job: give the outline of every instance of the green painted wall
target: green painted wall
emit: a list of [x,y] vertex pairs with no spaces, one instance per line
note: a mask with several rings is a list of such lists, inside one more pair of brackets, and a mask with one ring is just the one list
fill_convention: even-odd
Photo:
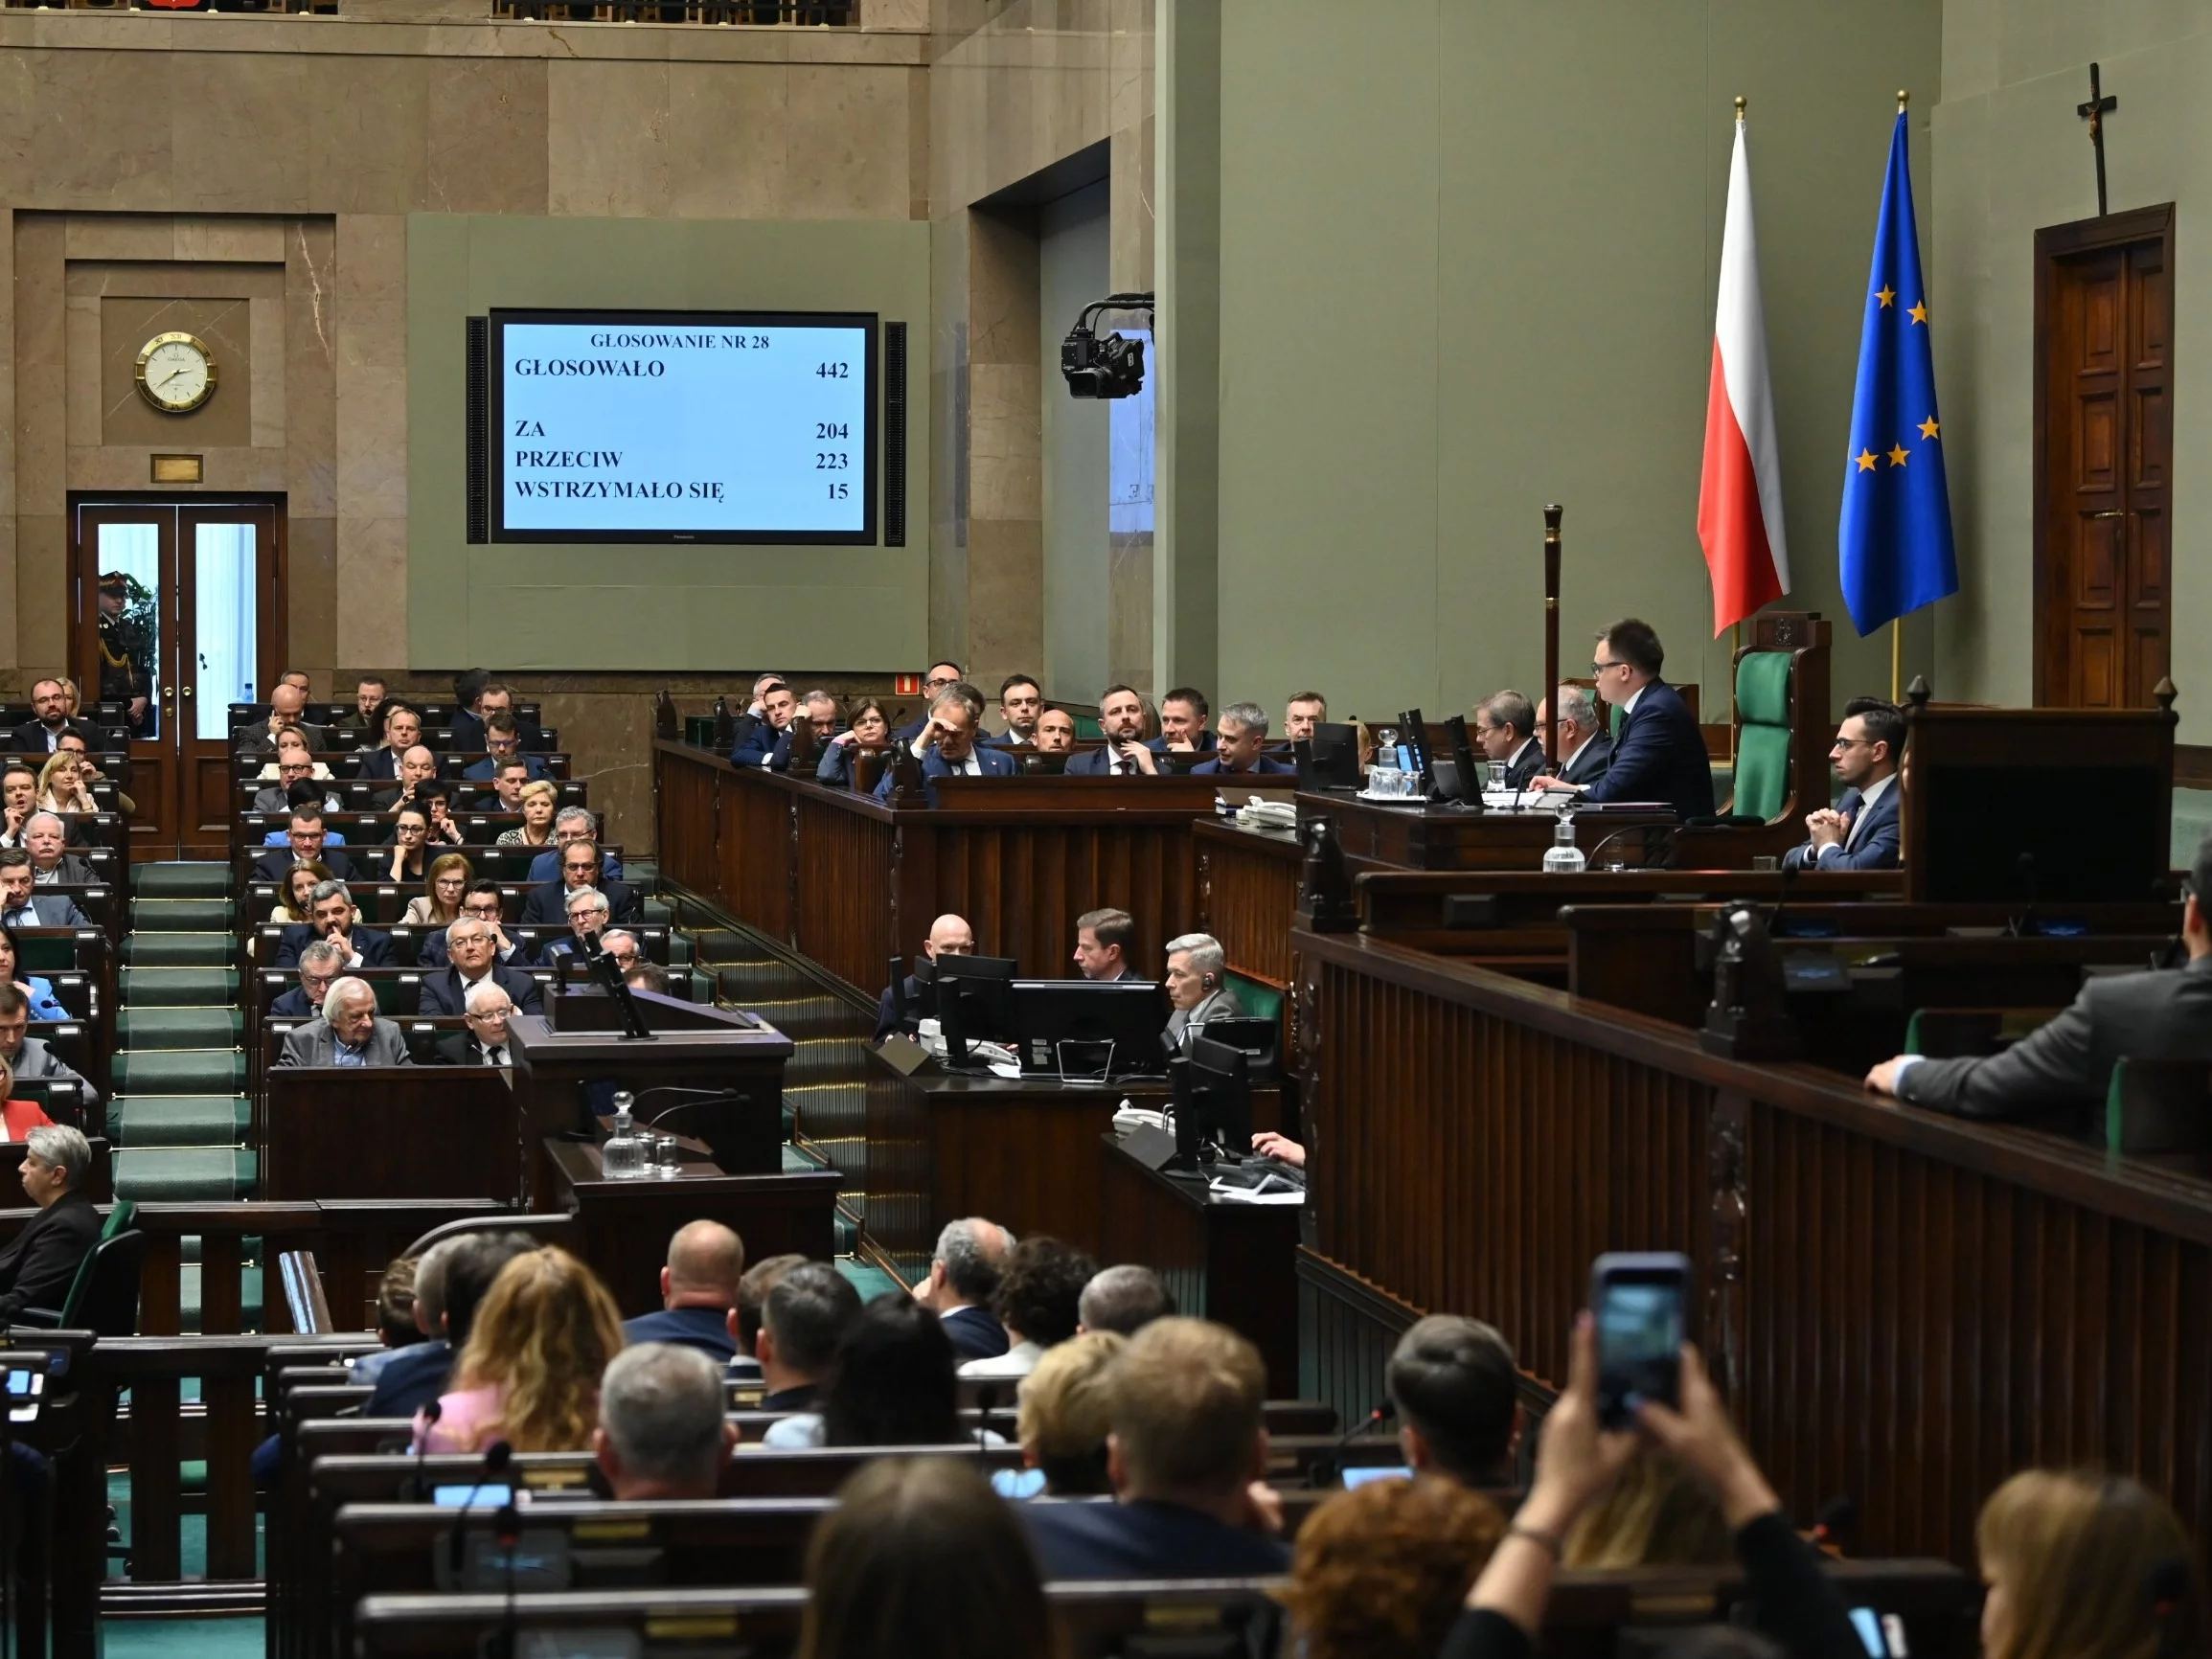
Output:
[[[1921,110],[1936,103],[1942,11],[1934,0],[1224,0],[1220,61],[1220,694],[1279,703],[1294,682],[1318,684],[1338,713],[1460,710],[1503,685],[1540,689],[1542,503],[1566,505],[1562,669],[1586,673],[1589,634],[1615,615],[1643,614],[1670,645],[1669,676],[1724,692],[1727,641],[1711,643],[1710,602],[1695,521],[1734,95],[1745,95],[1796,602],[1839,619],[1836,529],[1861,301],[1897,87],[1910,87]],[[1858,642],[1841,621],[1836,696],[1887,689],[1887,639]],[[1914,159],[1924,226],[1928,213],[1925,130]],[[1925,660],[1929,624],[1907,632],[1908,670]]]
[[[821,671],[886,671],[916,667],[927,655],[929,398],[929,225],[917,221],[677,221],[417,215],[409,216],[408,524],[409,661],[419,669],[494,659],[513,670],[722,670],[772,663]],[[464,318],[496,307],[863,310],[909,323],[907,546],[900,547],[465,545]]]

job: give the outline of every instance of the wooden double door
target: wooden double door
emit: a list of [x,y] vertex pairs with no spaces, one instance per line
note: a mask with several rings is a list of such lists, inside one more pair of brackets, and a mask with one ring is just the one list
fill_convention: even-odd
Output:
[[74,501],[71,513],[73,584],[72,659],[84,702],[123,702],[131,732],[125,791],[132,799],[130,841],[134,859],[222,856],[232,812],[230,703],[265,700],[283,660],[283,505],[272,499],[108,499]]

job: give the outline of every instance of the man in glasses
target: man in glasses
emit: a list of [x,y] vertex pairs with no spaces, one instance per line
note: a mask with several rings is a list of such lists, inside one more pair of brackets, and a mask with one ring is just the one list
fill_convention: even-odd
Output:
[[[497,963],[515,967],[527,966],[532,957],[506,934],[502,919],[502,897],[499,883],[490,878],[477,878],[465,891],[461,914],[483,924],[491,940]],[[417,966],[426,970],[448,966],[446,930],[432,928],[418,943]]]
[[[965,683],[965,673],[960,664],[946,660],[929,665],[924,683],[924,708],[918,717],[892,733],[895,740],[912,745],[928,729],[933,705],[944,693],[954,686]],[[973,739],[979,743],[989,743],[992,735],[977,726]]]
[[293,806],[284,847],[263,853],[253,868],[252,880],[282,882],[295,863],[321,863],[332,876],[344,881],[353,875],[348,857],[327,839],[322,807],[310,798]]
[[492,781],[503,766],[519,761],[528,771],[528,782],[547,777],[541,758],[523,752],[520,728],[509,713],[495,710],[483,720],[486,758],[471,762],[463,773],[464,781]]
[[623,882],[604,877],[600,849],[590,840],[578,839],[561,848],[558,878],[531,890],[520,920],[524,926],[559,927],[567,918],[566,898],[572,893],[594,889],[604,898],[613,920],[642,920],[642,905],[634,889]]
[[313,1018],[320,1013],[329,987],[346,972],[347,952],[338,945],[319,938],[302,948],[298,958],[298,984],[278,995],[267,1011],[276,1017]]
[[[1650,625],[1628,617],[1598,633],[1590,668],[1600,700],[1624,712],[1606,776],[1578,789],[1589,803],[1655,803],[1670,806],[1682,821],[1715,816],[1715,804],[1710,761],[1699,724],[1678,693],[1660,677],[1665,649]],[[1549,777],[1540,784],[1551,791],[1577,791],[1579,786]]]
[[1831,752],[1831,765],[1846,790],[1835,808],[1818,808],[1805,819],[1810,840],[1785,854],[1785,865],[1791,869],[1877,870],[1896,868],[1900,862],[1901,797],[1897,775],[1906,735],[1904,714],[1894,705],[1874,697],[1851,699]]
[[[588,808],[572,805],[560,808],[556,814],[553,831],[554,848],[533,857],[528,879],[536,884],[553,880],[559,870],[561,852],[576,839],[597,842],[597,821]],[[620,859],[608,852],[602,857],[602,876],[608,880],[621,880],[625,872]]]

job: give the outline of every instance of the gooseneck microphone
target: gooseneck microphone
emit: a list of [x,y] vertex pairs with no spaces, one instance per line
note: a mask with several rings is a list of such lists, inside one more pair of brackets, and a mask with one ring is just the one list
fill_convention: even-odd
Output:
[[[449,1567],[458,1579],[465,1562],[467,1523],[476,1495],[488,1485],[507,1475],[513,1457],[513,1448],[509,1442],[503,1439],[493,1443],[486,1451],[483,1467],[461,1508],[449,1544]],[[507,1496],[512,1502],[512,1489]]]
[[1342,1467],[1341,1455],[1353,1441],[1395,1416],[1395,1406],[1386,1399],[1376,1405],[1340,1437],[1329,1457],[1317,1461],[1311,1466],[1310,1477],[1312,1486],[1325,1488],[1341,1477]]
[[433,1495],[423,1485],[424,1461],[429,1434],[444,1415],[442,1399],[433,1399],[420,1411],[421,1423],[416,1436],[415,1454],[412,1481],[415,1499],[419,1502],[430,1502]]

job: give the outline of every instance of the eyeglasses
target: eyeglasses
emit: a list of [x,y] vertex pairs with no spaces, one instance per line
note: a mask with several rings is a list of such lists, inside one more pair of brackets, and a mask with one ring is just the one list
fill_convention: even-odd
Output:
[[470,916],[488,919],[496,919],[500,913],[500,904],[496,898],[485,898],[465,901],[464,912]]
[[498,754],[510,753],[516,749],[519,739],[513,737],[491,736],[487,739],[489,752]]
[[511,1006],[494,1010],[467,1011],[466,1015],[467,1020],[472,1023],[493,1024],[506,1022],[513,1011]]
[[924,690],[934,692],[946,689],[959,683],[957,676],[933,676],[924,680]]
[[1832,743],[1831,750],[1843,749],[1855,746],[1872,746],[1880,740],[1848,739],[1839,737]]
[[1630,666],[1623,662],[1615,660],[1601,662],[1593,661],[1591,668],[1594,675],[1601,675],[1606,671],[1613,668]]
[[302,969],[299,977],[304,987],[326,992],[329,988],[339,976],[335,974],[316,974]]

